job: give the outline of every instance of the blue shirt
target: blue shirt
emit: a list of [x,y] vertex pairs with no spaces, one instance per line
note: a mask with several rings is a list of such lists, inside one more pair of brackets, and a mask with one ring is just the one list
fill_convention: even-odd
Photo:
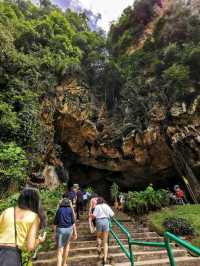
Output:
[[69,207],[61,207],[57,210],[56,215],[54,221],[54,225],[55,225],[60,228],[66,228],[71,227],[74,223],[74,219],[72,209]]
[[76,193],[77,192],[71,191],[70,192],[69,191],[67,195],[70,200],[74,200],[72,199],[76,198]]

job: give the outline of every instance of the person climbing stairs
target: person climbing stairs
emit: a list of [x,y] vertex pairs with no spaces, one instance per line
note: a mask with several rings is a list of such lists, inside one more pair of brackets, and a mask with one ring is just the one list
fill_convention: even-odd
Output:
[[[67,266],[102,266],[102,257],[98,255],[96,244],[96,238],[95,234],[91,234],[89,228],[87,218],[87,213],[83,214],[81,222],[77,224],[78,238],[76,241],[72,241],[70,249],[69,258]],[[135,266],[168,266],[170,265],[166,249],[143,246],[134,246],[133,249],[134,250]],[[149,225],[147,220],[139,221],[133,221],[124,213],[120,212],[115,216],[119,221],[124,224],[131,234],[134,240],[149,241],[155,241],[162,242],[164,237],[161,237],[155,232],[149,229]],[[109,244],[109,254],[108,265],[119,266],[130,266],[130,262],[118,245],[113,237],[110,237]],[[186,249],[172,245],[177,266],[200,266],[200,258],[189,255]],[[40,252],[38,255],[37,260],[33,262],[33,266],[56,266],[56,250],[52,250],[48,252]],[[127,240],[125,235],[121,233],[120,229],[115,225],[113,225],[113,229],[127,248]]]

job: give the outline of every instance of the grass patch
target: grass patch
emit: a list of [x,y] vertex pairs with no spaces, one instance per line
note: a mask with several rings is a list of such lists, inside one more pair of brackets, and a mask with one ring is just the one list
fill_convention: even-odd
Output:
[[150,221],[151,227],[160,234],[163,234],[165,230],[163,223],[166,219],[170,217],[177,218],[182,218],[186,220],[194,229],[197,235],[193,238],[191,242],[196,246],[200,247],[200,204],[195,204],[197,205],[190,205],[174,206],[169,208],[165,208],[160,211],[151,213],[148,217]]

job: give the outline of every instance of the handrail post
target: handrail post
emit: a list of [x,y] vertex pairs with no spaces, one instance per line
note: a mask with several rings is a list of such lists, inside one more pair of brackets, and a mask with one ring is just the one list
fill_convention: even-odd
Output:
[[131,266],[134,266],[134,256],[132,250],[132,248],[131,239],[129,235],[128,240],[129,250],[130,258]]
[[167,236],[165,234],[164,239],[164,240],[167,251],[170,263],[171,266],[176,266],[176,262],[175,262],[173,253],[169,240]]
[[[109,220],[109,231],[113,230],[112,229],[112,222],[113,221]],[[110,246],[110,234],[108,234],[108,246]]]

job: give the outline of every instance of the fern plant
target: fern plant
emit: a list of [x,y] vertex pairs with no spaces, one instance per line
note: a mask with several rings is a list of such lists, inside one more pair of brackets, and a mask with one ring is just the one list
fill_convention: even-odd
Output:
[[111,187],[111,197],[113,201],[114,199],[114,203],[116,207],[117,205],[117,198],[119,194],[119,186],[114,182]]

